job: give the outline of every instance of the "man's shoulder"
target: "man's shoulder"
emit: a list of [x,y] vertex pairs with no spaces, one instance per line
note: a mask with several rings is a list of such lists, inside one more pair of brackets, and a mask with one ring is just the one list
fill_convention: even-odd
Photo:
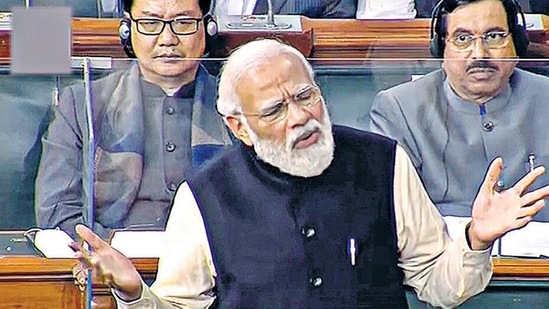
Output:
[[[388,166],[392,166],[394,163],[397,142],[390,138],[374,133],[347,127],[335,125],[333,129],[335,149],[334,156],[334,166],[339,169],[345,166],[352,166],[357,170],[366,171],[370,172],[383,170]],[[383,173],[376,176],[382,175]]]
[[337,147],[346,146],[353,148],[362,147],[370,147],[373,145],[377,146],[390,148],[394,148],[396,144],[396,141],[388,137],[375,133],[358,129],[345,126],[337,125],[333,125],[333,131],[334,139]]
[[219,174],[223,171],[230,167],[238,155],[242,152],[240,142],[235,142],[235,144],[231,145],[224,146],[222,150],[219,151],[210,159],[201,164],[200,167],[195,170],[189,178],[189,180],[193,179],[197,179],[205,177],[207,178],[213,175]]
[[444,83],[445,76],[443,71],[439,69],[429,73],[411,81],[407,82],[379,92],[375,98],[370,114],[373,118],[372,114],[393,109],[397,109],[402,110],[403,117],[414,117],[419,112],[423,110],[436,108],[440,99],[441,94]]
[[537,93],[539,91],[543,92],[545,91],[549,91],[549,77],[536,73],[517,68],[515,68],[511,78],[511,85],[516,86],[518,85],[532,88],[533,86]]
[[[128,68],[120,69],[107,74],[107,75],[103,76],[92,81],[91,86],[92,91],[95,93],[99,91],[103,92],[107,89],[113,89],[117,85],[119,80],[124,76],[128,75],[130,71],[131,67]],[[85,97],[80,95],[85,92],[84,81],[79,81],[70,85],[66,88],[73,90],[71,91],[78,97]]]
[[418,76],[413,76],[413,80],[392,87],[384,91],[392,94],[398,96],[403,96],[410,99],[410,93],[420,94],[423,93],[429,93],[431,88],[440,86],[444,81],[444,73],[441,69],[437,69],[424,75]]

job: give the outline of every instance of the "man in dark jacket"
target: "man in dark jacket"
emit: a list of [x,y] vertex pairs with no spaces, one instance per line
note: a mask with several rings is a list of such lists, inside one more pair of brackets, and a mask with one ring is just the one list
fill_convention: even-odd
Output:
[[332,126],[320,90],[314,81],[312,67],[296,49],[273,40],[259,40],[244,45],[230,56],[220,79],[218,109],[233,133],[242,143],[209,163],[178,188],[166,232],[165,252],[160,259],[157,277],[152,289],[146,286],[129,260],[100,239],[84,226],[77,226],[77,233],[95,249],[90,253],[75,244],[76,255],[85,266],[93,269],[113,289],[120,308],[142,308],[208,307],[216,300],[220,307],[233,308],[407,308],[403,283],[414,288],[420,298],[436,306],[454,307],[486,288],[492,273],[490,249],[494,240],[510,230],[524,226],[544,205],[543,197],[549,194],[549,186],[523,195],[524,190],[545,170],[537,167],[509,190],[499,193],[493,188],[501,171],[502,161],[497,158],[491,165],[474,204],[472,220],[454,241],[448,237],[442,218],[428,197],[406,153],[392,139],[342,126]]

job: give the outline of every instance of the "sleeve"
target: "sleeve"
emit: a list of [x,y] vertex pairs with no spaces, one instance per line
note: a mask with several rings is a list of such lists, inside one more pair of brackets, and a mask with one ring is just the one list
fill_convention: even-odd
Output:
[[[75,236],[74,229],[75,225],[83,222],[83,210],[84,212],[82,182],[83,156],[82,152],[83,142],[80,126],[78,122],[75,95],[72,88],[68,87],[64,91],[59,103],[54,108],[54,116],[45,134],[42,138],[42,152],[36,182],[36,204],[35,208],[37,223],[41,228],[49,228],[60,227],[70,234]],[[104,238],[108,235],[107,231],[97,223],[94,230]]]
[[395,166],[394,193],[394,201],[398,241],[398,247],[400,252],[399,265],[404,270],[404,284],[414,287],[419,299],[444,308],[455,307],[484,290],[489,283],[492,273],[490,249],[482,251],[472,251],[467,244],[464,227],[459,237],[453,241],[449,236],[443,219],[429,198],[408,156],[401,147],[397,146]]
[[325,1],[326,5],[322,17],[325,18],[355,18],[357,5],[357,0],[333,0],[329,1]]
[[203,220],[198,205],[188,184],[184,181],[179,188],[175,196],[166,230],[166,241],[162,255],[159,260],[158,270],[155,283],[149,288],[144,284],[143,294],[140,299],[130,303],[124,302],[115,296],[119,308],[123,309],[144,308],[207,308],[214,302],[215,298],[213,291],[214,285],[214,278],[216,274]]
[[410,120],[406,117],[401,104],[395,96],[389,91],[384,90],[378,93],[374,99],[370,112],[370,120],[368,130],[394,139],[402,146],[411,159],[415,167],[421,171],[422,160],[417,143],[409,124],[409,122],[415,119]]

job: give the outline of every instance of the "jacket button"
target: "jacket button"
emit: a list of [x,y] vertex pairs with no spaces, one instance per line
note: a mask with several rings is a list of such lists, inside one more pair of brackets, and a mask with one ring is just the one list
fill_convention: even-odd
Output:
[[176,190],[177,189],[177,185],[173,183],[170,183],[168,186],[168,190],[172,191],[172,192]]
[[315,277],[317,278],[312,278],[311,277],[310,282],[314,287],[318,287],[322,285],[322,278],[320,277]]
[[167,107],[166,109],[166,113],[169,115],[173,115],[175,113],[175,109],[172,107]]
[[492,131],[494,127],[494,123],[492,121],[488,121],[484,123],[483,122],[483,127],[484,131],[489,132],[491,132]]
[[306,238],[310,238],[314,236],[316,233],[316,231],[312,228],[302,228],[301,232]]
[[175,150],[176,146],[173,142],[169,141],[171,142],[167,142],[165,146],[166,151],[171,152],[173,152]]

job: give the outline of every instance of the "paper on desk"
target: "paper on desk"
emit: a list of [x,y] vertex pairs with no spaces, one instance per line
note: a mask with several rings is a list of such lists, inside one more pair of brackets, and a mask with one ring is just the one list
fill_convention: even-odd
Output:
[[[454,240],[461,236],[462,233],[464,233],[465,227],[471,220],[471,217],[464,217],[448,216],[442,217],[446,223],[448,231],[449,236]],[[498,256],[499,244],[499,239],[494,242],[492,247],[491,256]]]
[[[526,26],[527,30],[532,31],[536,30],[539,31],[543,31],[544,27],[543,23],[542,16],[541,14],[524,14],[525,16]],[[522,19],[518,17],[519,24],[522,24]]]
[[507,256],[526,257],[534,257],[538,258],[541,256],[549,256],[549,222],[531,222],[522,228],[508,233],[501,239],[501,255]]
[[11,30],[11,22],[12,14],[9,12],[0,12],[0,30]]
[[34,246],[47,258],[74,258],[75,253],[69,246],[74,240],[65,232],[61,230],[57,229],[46,229],[37,231],[34,237],[33,242]]
[[161,254],[165,245],[165,231],[137,231],[133,230],[131,231],[116,231],[111,240],[111,246],[119,251],[127,257],[132,258],[152,258],[159,257]]

